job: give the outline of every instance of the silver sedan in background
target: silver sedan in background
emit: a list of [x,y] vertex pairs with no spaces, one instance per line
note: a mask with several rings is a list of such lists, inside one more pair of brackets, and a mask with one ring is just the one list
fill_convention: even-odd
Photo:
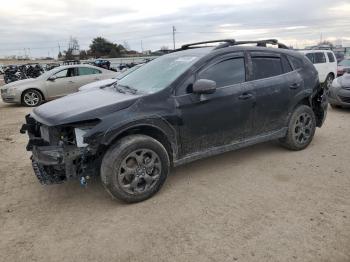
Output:
[[350,108],[350,75],[349,73],[345,73],[344,75],[335,79],[332,84],[329,90],[328,100],[332,107],[346,107]]
[[79,87],[100,80],[114,78],[118,74],[112,71],[89,65],[78,64],[76,65],[60,66],[46,72],[40,76],[34,79],[27,79],[14,82],[1,87],[1,96],[3,101],[7,103],[19,103],[23,105],[32,107],[40,105],[44,101],[52,100],[78,91]]

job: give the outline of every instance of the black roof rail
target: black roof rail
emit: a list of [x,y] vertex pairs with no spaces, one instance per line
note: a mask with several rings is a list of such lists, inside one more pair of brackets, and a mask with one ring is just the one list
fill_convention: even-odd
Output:
[[259,47],[266,47],[267,44],[276,45],[279,47],[277,48],[285,49],[289,49],[285,44],[281,43],[276,39],[257,40],[241,41],[237,41],[234,39],[222,39],[218,40],[212,40],[208,41],[198,42],[182,45],[181,48],[171,51],[175,52],[183,50],[195,48],[205,47],[207,46],[198,46],[198,45],[214,43],[222,43],[215,47],[214,50],[223,48],[231,46],[241,45],[248,44],[255,44]]
[[252,44],[257,44],[257,46],[262,47],[266,47],[267,44],[276,45],[279,47],[277,48],[288,49],[289,49],[285,44],[281,43],[279,43],[277,39],[268,39],[264,40],[260,40],[242,41],[237,41],[234,45]]
[[212,40],[208,41],[198,42],[187,44],[181,46],[180,50],[184,50],[192,48],[196,48],[191,46],[194,46],[204,44],[214,43],[218,43],[223,42],[225,46],[227,46],[234,45],[236,41],[233,39],[223,39],[219,40]]

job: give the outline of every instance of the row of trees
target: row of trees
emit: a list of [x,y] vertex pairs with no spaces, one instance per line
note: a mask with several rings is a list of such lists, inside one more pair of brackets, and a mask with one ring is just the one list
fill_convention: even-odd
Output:
[[88,50],[80,50],[78,42],[76,38],[71,37],[69,41],[68,49],[62,52],[64,53],[59,52],[58,57],[59,59],[70,60],[76,59],[78,58],[84,60],[84,59],[93,58],[106,57],[111,58],[125,56],[123,55],[137,54],[137,52],[129,49],[128,43],[126,42],[122,45],[113,43],[102,37],[97,37],[93,39],[90,45]]

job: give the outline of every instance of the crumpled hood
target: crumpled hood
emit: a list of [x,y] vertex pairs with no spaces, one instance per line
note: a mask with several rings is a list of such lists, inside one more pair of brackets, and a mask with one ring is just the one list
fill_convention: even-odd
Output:
[[38,121],[49,126],[53,126],[77,122],[95,119],[128,107],[138,100],[141,95],[123,94],[118,92],[112,87],[110,88],[92,90],[88,92],[78,92],[44,104],[36,108],[31,115]]

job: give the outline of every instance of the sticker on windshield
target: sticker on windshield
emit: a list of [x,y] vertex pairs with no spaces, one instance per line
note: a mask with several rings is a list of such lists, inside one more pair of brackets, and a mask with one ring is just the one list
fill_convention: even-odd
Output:
[[180,57],[173,61],[176,62],[191,62],[197,58],[198,57],[193,57],[188,56],[184,57]]

